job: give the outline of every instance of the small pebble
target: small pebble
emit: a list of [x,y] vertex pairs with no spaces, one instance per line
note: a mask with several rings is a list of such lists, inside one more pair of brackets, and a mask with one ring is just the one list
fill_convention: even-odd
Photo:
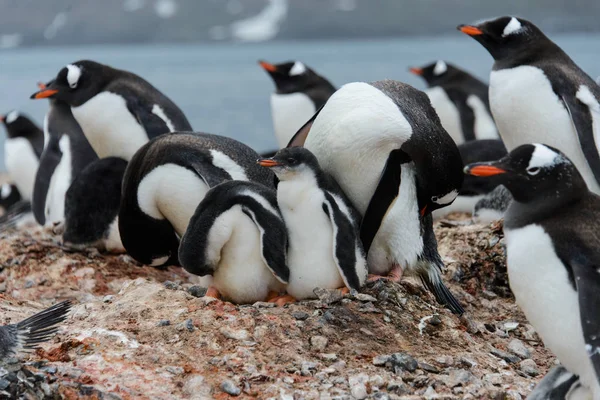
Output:
[[232,381],[228,380],[222,382],[220,386],[221,390],[226,393],[233,396],[239,396],[241,393],[241,389],[235,385]]
[[458,386],[465,386],[473,381],[474,375],[470,372],[466,370],[462,369],[455,369],[450,371],[449,376],[447,380],[447,385],[452,388]]
[[522,341],[518,339],[512,339],[506,348],[512,353],[518,356],[523,359],[526,359],[531,357],[531,353],[530,352]]
[[309,314],[305,312],[300,311],[296,311],[292,313],[292,317],[296,319],[297,320],[303,321],[309,318]]
[[4,390],[8,388],[11,382],[5,379],[0,379],[0,390]]
[[165,369],[169,372],[174,375],[180,375],[184,373],[184,369],[182,367],[174,366],[167,366]]
[[418,364],[419,368],[425,371],[438,374],[440,371],[438,368],[430,364],[423,362],[419,362]]
[[329,304],[337,302],[343,299],[343,295],[339,290],[335,289],[331,289],[315,288],[313,292],[319,299],[323,304]]
[[195,297],[203,297],[205,294],[207,290],[207,288],[195,285],[190,287],[187,290],[189,294]]
[[407,354],[403,353],[393,353],[387,361],[385,365],[398,375],[402,370],[413,372],[417,369],[418,365],[417,361],[411,356]]
[[522,360],[519,364],[519,370],[527,375],[534,377],[536,376],[540,373],[534,360],[530,359],[524,359],[526,360]]
[[184,325],[187,329],[188,331],[192,332],[194,331],[194,327],[193,322],[191,319],[187,319],[184,323]]
[[171,290],[178,290],[181,288],[180,285],[174,282],[168,280],[163,282],[164,287]]
[[325,354],[321,354],[320,357],[322,360],[331,362],[336,361],[338,357],[337,354],[333,353],[327,353]]
[[328,344],[328,340],[325,336],[311,336],[309,340],[311,349],[318,351],[324,351]]
[[376,400],[388,400],[390,399],[389,395],[385,392],[384,392],[378,391],[380,392],[375,392],[372,396],[373,399]]
[[45,366],[41,368],[41,370],[49,374],[56,374],[57,370],[57,367],[53,365],[49,365],[51,366]]
[[354,297],[358,300],[364,302],[376,302],[377,300],[376,298],[370,295],[362,293],[357,293]]
[[473,367],[477,366],[477,362],[465,357],[461,357],[459,360],[460,363],[465,366],[469,368],[473,368]]
[[169,326],[170,324],[170,320],[161,320],[158,322],[158,326]]
[[105,303],[109,303],[113,301],[114,297],[114,295],[107,295],[103,297],[103,302]]
[[490,353],[508,362],[509,363],[515,363],[520,361],[519,357],[518,357],[514,355],[495,348],[490,349]]
[[356,399],[361,400],[366,398],[368,394],[366,384],[369,379],[367,374],[362,374],[354,375],[349,377],[348,382],[350,387],[351,395]]
[[36,283],[32,280],[27,280],[25,283],[24,287],[26,288],[30,288],[34,286],[35,284]]
[[275,303],[265,302],[259,301],[252,304],[254,305],[251,305],[255,308],[273,308],[277,306]]
[[236,340],[240,341],[247,340],[251,337],[248,331],[244,329],[236,330],[225,328],[224,327],[220,329],[221,334],[227,338]]

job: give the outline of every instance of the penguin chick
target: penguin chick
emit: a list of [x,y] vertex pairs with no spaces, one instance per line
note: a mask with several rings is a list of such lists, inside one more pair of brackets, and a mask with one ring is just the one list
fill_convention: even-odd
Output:
[[210,189],[197,207],[181,240],[178,253],[181,265],[190,273],[202,276],[213,275],[213,282],[206,295],[210,297],[223,298],[237,304],[250,303],[268,300],[271,291],[271,297],[276,296],[288,281],[289,270],[286,264],[287,238],[286,228],[278,207],[275,190],[254,182],[238,181],[226,181]]
[[342,288],[359,290],[366,280],[367,274],[367,264],[359,237],[359,216],[341,189],[332,177],[322,171],[316,158],[309,150],[299,147],[281,149],[273,158],[258,160],[259,164],[272,170],[280,180],[277,190],[277,201],[287,227],[289,238],[288,263],[290,270],[290,278],[286,289],[288,294],[295,299],[315,298],[314,289],[318,287],[327,289]]
[[28,351],[36,349],[39,343],[49,340],[51,336],[55,334],[58,329],[57,325],[65,320],[68,313],[71,307],[71,301],[64,301],[46,309],[16,324],[0,326],[0,361],[18,354],[24,351]]
[[594,400],[600,398],[600,291],[600,239],[598,222],[600,218],[600,197],[590,192],[582,176],[573,163],[559,150],[543,144],[528,144],[517,147],[505,157],[497,161],[471,164],[465,167],[465,172],[477,176],[495,176],[512,194],[513,200],[505,214],[504,223],[509,281],[517,303],[549,349],[553,351],[566,369],[580,378],[581,384],[592,392]]

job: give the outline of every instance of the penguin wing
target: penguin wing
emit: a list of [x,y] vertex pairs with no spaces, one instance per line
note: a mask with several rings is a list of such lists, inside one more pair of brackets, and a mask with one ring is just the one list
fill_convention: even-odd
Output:
[[260,233],[261,251],[264,262],[276,278],[282,283],[288,284],[290,272],[286,262],[288,240],[286,228],[281,218],[265,209],[262,205],[255,201],[247,202],[243,207],[243,212],[254,222]]
[[574,128],[577,133],[581,148],[597,182],[600,184],[600,157],[594,135],[594,120],[600,121],[600,107],[597,100],[591,91],[583,91],[584,86],[573,96],[565,95],[561,96],[563,103],[569,114]]
[[464,140],[467,141],[475,140],[476,139],[474,127],[475,127],[475,114],[472,108],[468,106],[467,101],[466,103],[467,98],[464,93],[455,89],[446,89],[446,91],[451,100],[459,111],[460,121]]
[[324,103],[315,113],[297,132],[292,138],[287,146],[288,147],[303,147],[307,137],[314,122],[321,111],[325,105]]
[[367,255],[376,234],[388,209],[394,200],[398,196],[401,180],[401,166],[403,163],[410,162],[410,157],[402,150],[398,149],[390,152],[383,171],[380,180],[363,216],[362,223],[360,229],[360,238],[365,252]]
[[[151,104],[144,102],[142,98],[136,96],[134,92],[121,88],[117,94],[125,98],[126,104],[129,111],[136,119],[146,132],[149,139],[151,139],[161,134],[171,132],[171,130],[166,121],[157,114],[153,112],[155,104]],[[165,118],[164,111],[161,110]]]
[[358,275],[357,267],[361,260],[357,258],[357,254],[362,254],[362,248],[358,253],[356,247],[360,245],[356,232],[349,208],[344,204],[343,200],[329,192],[325,192],[325,199],[323,203],[323,210],[328,217],[332,225],[333,235],[333,258],[346,286],[350,289],[359,290],[361,285],[361,281]]
[[46,215],[45,214],[46,202],[52,176],[62,158],[62,153],[59,146],[60,136],[53,135],[49,135],[50,138],[48,144],[44,149],[40,159],[38,169],[36,173],[32,198],[32,208],[35,219],[41,225],[45,224]]

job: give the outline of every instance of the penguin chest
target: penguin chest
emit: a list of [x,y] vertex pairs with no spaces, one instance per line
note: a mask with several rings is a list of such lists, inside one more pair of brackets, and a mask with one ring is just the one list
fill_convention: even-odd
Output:
[[342,287],[344,283],[334,260],[333,249],[333,228],[328,216],[324,213],[323,206],[325,199],[323,192],[318,187],[312,187],[286,182],[280,182],[278,188],[278,203],[288,231],[288,266],[290,270],[290,277],[287,292],[298,299],[315,298],[313,291],[316,287],[332,289]]
[[429,98],[431,103],[439,117],[442,125],[456,143],[460,144],[464,142],[464,137],[461,125],[460,113],[455,105],[446,93],[444,89],[440,87],[432,87],[425,91]]
[[24,200],[31,200],[39,161],[29,140],[20,137],[5,140],[5,165],[8,172],[15,185],[18,189],[21,195]]
[[543,340],[545,345],[552,350],[566,368],[584,379],[595,376],[592,365],[586,352],[580,318],[578,295],[569,282],[567,270],[555,252],[550,236],[538,225],[530,225],[525,227],[513,230],[505,229],[507,248],[507,265],[511,290],[513,291],[517,303]]
[[125,98],[117,94],[109,92],[101,92],[79,107],[72,107],[72,113],[82,129],[91,146],[100,158],[112,156],[119,157],[129,161],[135,152],[149,140],[144,128],[128,108]]
[[229,235],[222,247],[207,249],[213,253],[220,254],[220,259],[213,275],[213,284],[222,296],[236,303],[251,303],[265,300],[269,290],[279,291],[282,286],[267,267],[262,257],[261,242],[259,230],[252,220],[243,212],[241,206],[237,205],[217,217],[210,230],[208,246],[219,246],[222,240],[219,236],[225,233]]
[[495,123],[484,102],[476,95],[469,95],[466,100],[466,103],[473,111],[475,119],[474,124],[474,131],[476,139],[496,139],[499,137]]
[[306,94],[299,92],[298,93],[282,94],[275,93],[271,95],[271,110],[275,134],[280,148],[286,147],[294,134],[313,116],[316,111],[314,103]]
[[56,223],[63,221],[65,208],[65,196],[72,180],[72,169],[71,171],[72,160],[70,148],[70,140],[67,135],[63,135],[59,141],[59,145],[62,155],[59,163],[52,175],[47,195],[45,209],[46,223],[49,227]]
[[398,265],[405,270],[410,269],[416,265],[419,256],[423,251],[423,240],[421,234],[421,229],[415,182],[414,169],[412,163],[402,166],[400,189],[396,198],[389,207],[388,211],[383,219],[371,246],[367,259],[370,273],[381,274],[387,273],[393,266]]

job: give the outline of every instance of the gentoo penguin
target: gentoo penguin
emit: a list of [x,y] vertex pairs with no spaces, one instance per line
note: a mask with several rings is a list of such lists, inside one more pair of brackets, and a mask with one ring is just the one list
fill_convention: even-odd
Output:
[[[76,175],[80,172],[90,163],[98,159],[71,112],[70,106],[58,100],[50,99],[50,107],[44,121],[44,129],[45,143],[35,181],[32,204],[34,215],[39,224],[52,226],[64,221],[65,194]],[[40,89],[45,89],[47,85],[39,83]]]
[[20,193],[15,185],[11,183],[5,183],[0,186],[0,206],[5,214],[11,207],[17,203],[22,200]]
[[415,67],[409,68],[410,72],[423,78],[429,87],[424,91],[429,97],[433,106],[441,120],[442,125],[453,138],[457,144],[476,139],[497,139],[499,135],[490,111],[488,96],[488,85],[478,79],[467,72],[443,60],[438,61],[419,68]]
[[462,183],[462,161],[457,146],[442,126],[427,96],[410,86],[396,81],[387,80],[370,83],[357,82],[347,84],[334,93],[322,109],[297,132],[288,146],[304,146],[315,154],[323,170],[332,175],[362,216],[361,238],[367,257],[370,272],[375,275],[388,273],[399,281],[403,270],[417,274],[434,293],[439,303],[447,305],[453,312],[462,313],[463,309],[441,281],[440,272],[443,266],[437,250],[437,243],[433,232],[431,212],[452,203],[458,194]]
[[[468,175],[464,180],[458,196],[454,202],[449,206],[433,211],[434,220],[440,218],[452,212],[473,213],[475,205],[487,195],[493,191],[499,184],[492,179],[486,179]],[[483,140],[474,140],[463,143],[458,146],[459,151],[464,164],[472,163],[476,162],[497,160],[507,154],[506,148],[500,139],[485,139]]]
[[266,71],[273,80],[276,87],[275,91],[271,96],[271,110],[275,135],[280,148],[285,147],[299,128],[314,115],[317,110],[321,108],[336,89],[328,80],[314,72],[311,68],[299,61],[291,61],[279,64],[271,64],[265,61],[259,61],[260,66]]
[[465,167],[465,172],[477,176],[495,176],[512,193],[513,199],[504,216],[504,224],[509,282],[517,303],[549,349],[555,354],[566,369],[580,377],[581,384],[592,392],[594,400],[600,398],[600,280],[600,240],[598,225],[600,217],[600,197],[590,192],[582,176],[572,162],[559,150],[543,144],[527,144],[518,147],[498,161],[472,164]]
[[64,247],[76,249],[83,249],[87,247],[94,247],[114,253],[125,252],[121,240],[118,225],[118,216],[121,197],[121,186],[127,163],[124,159],[113,157],[107,157],[91,163],[84,168],[75,178],[68,189],[64,200],[65,213],[64,224],[58,226],[55,232],[62,234]]
[[7,136],[4,147],[5,161],[5,166],[12,181],[18,189],[23,199],[31,202],[35,178],[39,163],[39,159],[43,150],[44,140],[43,131],[28,117],[14,110],[1,117],[0,118],[6,128]]
[[322,170],[317,159],[309,150],[299,147],[281,149],[274,157],[258,160],[259,164],[272,170],[279,180],[277,188],[277,202],[288,230],[289,244],[287,259],[290,275],[286,291],[290,297],[281,299],[285,302],[300,299],[315,298],[314,289],[318,287],[329,289],[341,288],[343,292],[360,289],[367,279],[367,265],[359,234],[360,216],[333,178]]
[[290,272],[286,263],[286,257],[288,238],[285,224],[278,208],[275,190],[254,182],[242,181],[226,181],[210,189],[197,207],[181,240],[179,251],[179,261],[188,272],[202,276],[213,275],[212,285],[208,290],[206,296],[222,298],[237,304],[268,300],[270,292],[274,299],[288,281]]
[[56,78],[45,88],[32,95],[34,99],[51,98],[67,103],[71,108],[72,113],[95,152],[101,158],[112,156],[122,158],[129,161],[135,152],[150,139],[161,134],[178,130],[190,131],[191,127],[183,113],[172,101],[142,78],[128,71],[120,70],[92,61],[84,60],[70,64],[60,70]]
[[58,329],[57,325],[65,320],[71,307],[70,301],[63,301],[26,319],[15,324],[0,326],[0,362],[6,359],[17,355],[24,351],[31,351],[37,348],[39,344],[50,339],[56,333]]
[[119,230],[124,247],[133,258],[144,264],[159,266],[169,263],[177,263],[177,251],[180,237],[185,233],[189,222],[198,205],[210,188],[226,180],[254,181],[270,187],[274,186],[274,175],[269,171],[255,164],[259,154],[247,146],[233,139],[211,134],[184,132],[176,132],[172,134],[159,136],[140,148],[127,167],[123,181],[122,197],[119,215]]
[[481,43],[490,53],[495,61],[490,77],[489,95],[491,110],[502,138],[509,151],[524,143],[541,142],[559,148],[572,160],[593,192],[600,193],[600,166],[599,145],[596,136],[600,134],[600,86],[574,63],[565,52],[542,33],[533,23],[520,18],[507,16],[473,25],[459,25],[459,29]]
[[559,365],[554,367],[540,380],[531,393],[527,396],[527,400],[563,400],[592,399],[591,394],[588,389],[583,387],[578,377],[565,369],[563,366]]

